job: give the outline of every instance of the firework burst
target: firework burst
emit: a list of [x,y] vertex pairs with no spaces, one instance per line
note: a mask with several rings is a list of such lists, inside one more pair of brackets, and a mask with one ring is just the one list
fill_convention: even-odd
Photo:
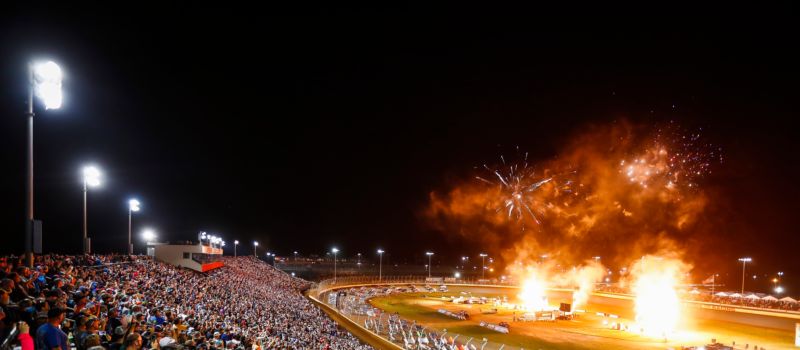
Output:
[[538,224],[541,224],[540,218],[544,213],[547,206],[544,192],[546,185],[550,184],[556,193],[571,193],[571,181],[565,181],[558,185],[554,176],[544,176],[538,175],[533,166],[527,162],[528,155],[526,151],[519,162],[507,163],[505,156],[500,156],[501,165],[494,169],[484,164],[483,169],[490,174],[486,176],[476,176],[477,180],[494,187],[498,188],[500,195],[499,199],[493,201],[490,205],[497,213],[503,213],[510,219],[522,221],[528,216]]
[[637,184],[644,188],[656,188],[660,187],[672,190],[683,188],[696,188],[699,179],[711,173],[711,169],[713,164],[722,162],[721,149],[703,140],[701,133],[702,129],[695,132],[687,132],[676,123],[670,122],[655,133],[651,141],[646,143],[643,149],[636,155],[620,161],[620,173],[624,174],[631,183]]

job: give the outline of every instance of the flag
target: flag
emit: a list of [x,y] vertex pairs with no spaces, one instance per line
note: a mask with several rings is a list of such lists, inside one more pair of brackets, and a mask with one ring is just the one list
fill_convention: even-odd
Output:
[[706,279],[702,281],[703,286],[704,285],[711,284],[715,284],[715,274],[713,274]]

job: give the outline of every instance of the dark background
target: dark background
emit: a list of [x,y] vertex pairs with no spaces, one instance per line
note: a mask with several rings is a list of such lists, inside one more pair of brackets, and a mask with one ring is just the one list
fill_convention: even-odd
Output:
[[705,256],[697,257],[697,276],[719,271],[738,287],[736,257],[753,256],[752,270],[764,281],[780,269],[789,283],[800,280],[796,254],[800,240],[796,232],[798,149],[794,120],[798,98],[795,11],[791,5],[756,8],[663,8],[300,10],[231,8],[202,10],[177,7],[101,9],[40,6],[4,10],[0,18],[1,77],[0,126],[0,228],[3,233],[0,254],[21,253],[24,212],[26,63],[34,59],[53,59],[65,69],[65,102],[61,110],[47,111],[38,103],[35,124],[35,217],[44,221],[44,251],[77,253],[81,246],[81,166],[96,163],[105,174],[103,186],[89,192],[89,231],[96,252],[122,252],[127,238],[127,199],[134,196],[142,202],[142,211],[134,216],[137,249],[143,249],[138,234],[143,227],[153,227],[164,240],[194,239],[200,229],[243,242],[239,252],[251,253],[253,239],[278,254],[322,254],[335,244],[346,258],[360,252],[373,259],[376,247],[383,247],[392,261],[423,263],[425,250],[435,250],[438,264],[455,264],[458,256],[478,254],[480,248],[433,231],[423,217],[430,191],[446,191],[450,182],[469,176],[473,165],[498,156],[498,146],[518,146],[540,160],[555,156],[566,139],[590,123],[607,123],[624,118],[641,124],[673,120],[705,128],[708,137],[724,148],[725,162],[708,182],[727,199],[727,221]]

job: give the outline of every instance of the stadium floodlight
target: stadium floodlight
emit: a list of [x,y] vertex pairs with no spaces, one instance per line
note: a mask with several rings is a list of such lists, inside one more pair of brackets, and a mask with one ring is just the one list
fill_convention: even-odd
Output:
[[27,120],[27,156],[26,197],[25,246],[25,262],[27,266],[33,267],[34,218],[33,159],[33,145],[34,95],[42,101],[46,110],[61,108],[63,96],[61,89],[62,72],[59,66],[51,61],[37,63],[28,63],[28,70],[29,81],[28,88],[28,109],[26,114]]
[[379,281],[382,281],[382,255],[383,257],[384,250],[380,249],[377,249],[377,253],[379,254]]
[[94,166],[85,166],[83,169],[83,237],[83,250],[84,254],[89,254],[91,250],[91,245],[88,237],[87,202],[88,187],[96,187],[100,185],[101,172]]
[[84,166],[83,171],[84,187],[96,187],[100,185],[100,178],[102,175],[100,171],[97,167],[93,166]]
[[133,212],[138,212],[140,209],[140,203],[139,201],[135,199],[131,199],[130,201],[129,199],[129,210]]
[[32,65],[32,84],[35,91],[35,95],[42,101],[46,109],[56,109],[60,108],[63,100],[63,94],[61,89],[63,76],[62,72],[59,66],[52,61],[37,63]]
[[744,258],[740,258],[737,260],[743,263],[742,277],[741,290],[741,294],[744,294],[744,290],[745,272],[745,267],[747,262],[751,262],[753,260],[749,257],[742,257]]
[[340,251],[335,247],[331,249],[331,251],[334,255],[334,283],[336,283],[337,277],[337,253]]
[[150,229],[144,229],[142,233],[142,237],[147,243],[154,241],[156,238],[156,234],[154,230]]
[[129,211],[128,234],[128,254],[131,255],[133,254],[132,233],[132,213],[140,211],[140,202],[136,199],[131,199],[128,201],[129,207]]

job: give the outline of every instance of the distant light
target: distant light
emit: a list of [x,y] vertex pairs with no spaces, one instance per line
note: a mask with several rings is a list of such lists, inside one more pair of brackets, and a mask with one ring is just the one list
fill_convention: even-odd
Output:
[[461,276],[462,275],[458,272],[455,272],[454,275],[455,278],[460,278]]
[[782,288],[784,287],[778,286],[773,290],[778,294],[779,294],[783,293],[784,289]]
[[142,237],[146,242],[150,242],[156,239],[156,232],[151,229],[145,229],[142,233]]
[[378,249],[377,252],[379,254],[383,254],[384,252],[384,250],[380,249]]
[[138,212],[140,209],[140,203],[139,201],[135,199],[131,199],[130,201],[129,199],[129,207],[130,211],[134,212]]
[[221,243],[222,248],[223,247],[227,244],[223,241]]
[[331,252],[335,254],[339,252],[339,251],[338,249],[334,247],[334,248],[331,249]]
[[294,277],[295,277],[295,272],[291,272],[291,276]]
[[83,172],[84,180],[87,185],[91,187],[95,187],[100,185],[100,180],[101,172],[94,166],[87,166],[83,168]]
[[431,256],[435,254],[432,252],[426,252],[425,254],[429,256]]
[[234,242],[235,245],[238,245],[239,243],[238,239],[237,241],[236,239]]
[[750,262],[753,260],[749,257],[745,257],[743,258],[739,258],[738,261],[745,262]]
[[605,280],[606,283],[610,282],[610,278],[606,277]]
[[484,253],[480,253],[479,256],[484,257],[488,256],[488,255]]
[[41,99],[44,104],[46,109],[59,109],[63,100],[63,96],[61,88],[61,81],[63,77],[62,71],[58,65],[51,61],[37,64],[33,67],[35,89],[37,97]]
[[254,241],[254,246],[258,246],[260,244],[256,241]]

